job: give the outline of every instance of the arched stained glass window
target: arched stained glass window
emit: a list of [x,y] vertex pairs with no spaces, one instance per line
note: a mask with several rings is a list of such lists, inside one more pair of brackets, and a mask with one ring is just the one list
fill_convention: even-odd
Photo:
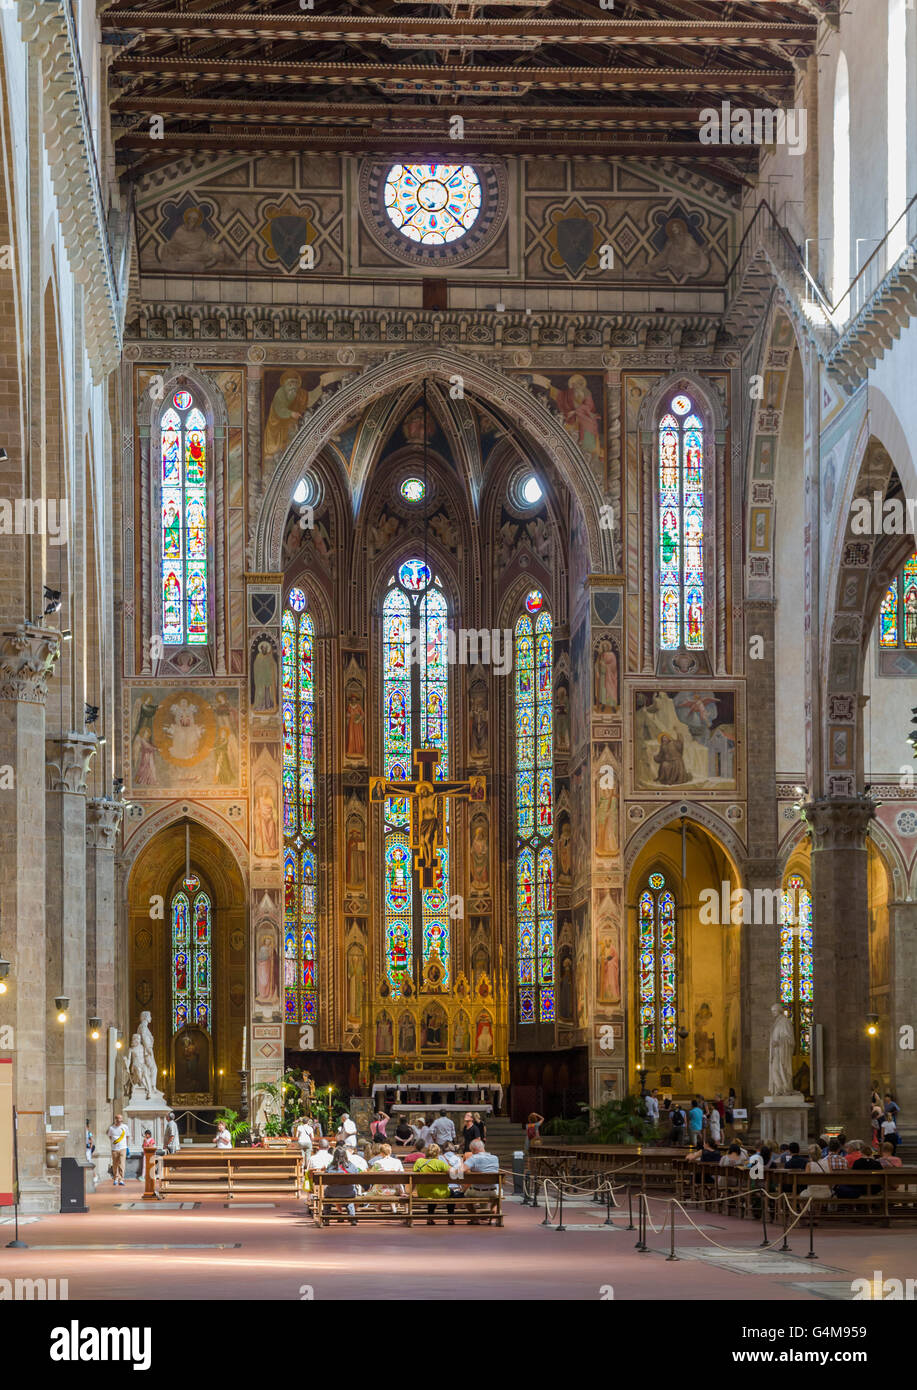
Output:
[[171,949],[172,1031],[177,1032],[187,1024],[195,1024],[208,1032],[212,1032],[212,920],[211,901],[207,893],[200,888],[200,879],[190,874],[173,897],[171,905]]
[[659,644],[662,651],[700,650],[704,645],[705,608],[704,538],[703,424],[690,398],[683,393],[673,397],[658,427]]
[[[449,778],[449,726],[448,606],[440,583],[423,560],[409,558],[392,578],[383,605],[383,776],[399,782],[413,778],[413,749],[424,748],[439,749],[440,759],[435,772],[436,780]],[[440,853],[438,882],[424,887],[413,867],[409,839],[409,804],[406,798],[389,797],[384,804],[384,882],[383,915],[387,974],[396,991],[404,977],[415,973],[415,941],[420,940],[420,969],[437,953],[448,985],[451,977],[451,950],[448,909],[449,891],[449,815],[446,809],[446,848]]]
[[639,1015],[642,1058],[677,1053],[677,959],[676,906],[673,894],[666,886],[664,876],[657,872],[649,875],[646,887],[639,897],[639,939],[638,950],[639,972]]
[[317,1018],[316,931],[316,829],[315,688],[314,675],[315,639],[313,618],[306,610],[306,595],[300,587],[290,589],[282,618],[283,806],[284,848],[284,1017],[288,1023],[315,1023]]
[[780,1003],[793,1021],[797,1055],[809,1055],[811,1051],[814,995],[814,947],[811,897],[801,876],[793,874],[786,882],[783,894],[783,909],[780,939],[779,976]]
[[879,646],[883,649],[917,649],[917,552],[911,555],[897,579],[889,587],[881,604],[879,622]]
[[162,634],[164,645],[203,644],[208,641],[207,517],[206,419],[187,390],[177,390],[160,420],[161,498]]
[[516,828],[516,895],[518,1014],[520,1024],[555,1020],[554,959],[554,868],[553,845],[553,641],[552,620],[540,591],[532,590],[525,599],[525,611],[516,623],[514,637]]

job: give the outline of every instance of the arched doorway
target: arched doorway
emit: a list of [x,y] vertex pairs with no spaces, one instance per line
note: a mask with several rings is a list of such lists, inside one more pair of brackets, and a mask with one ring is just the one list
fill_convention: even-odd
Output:
[[230,850],[213,831],[185,817],[158,831],[139,853],[133,865],[128,884],[129,957],[125,1017],[132,1032],[141,1011],[149,1010],[161,1087],[170,1103],[193,1108],[200,1114],[241,1104],[240,1075],[247,992],[247,931],[244,887],[241,873]]

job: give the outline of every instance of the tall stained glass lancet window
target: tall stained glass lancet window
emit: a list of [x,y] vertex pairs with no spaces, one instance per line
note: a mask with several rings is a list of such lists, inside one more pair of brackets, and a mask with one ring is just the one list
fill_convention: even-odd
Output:
[[703,649],[705,620],[703,425],[690,397],[682,393],[673,397],[659,425],[658,442],[659,646],[668,651]]
[[160,420],[162,610],[162,636],[164,645],[205,644],[208,638],[207,519],[206,419],[188,390],[177,390]]
[[648,877],[646,887],[640,896],[638,905],[639,919],[639,1009],[641,1058],[675,1054],[677,1050],[677,963],[676,906],[673,894],[666,886],[664,875],[655,871]]
[[514,638],[516,829],[516,897],[518,1011],[519,1023],[549,1022],[555,1019],[554,957],[553,758],[553,625],[541,592],[533,589],[525,598],[525,611],[516,622]]
[[316,831],[315,684],[314,679],[315,633],[304,590],[295,586],[289,591],[282,618],[283,806],[284,848],[284,1018],[289,1023],[315,1023],[317,1019],[316,933]]
[[901,573],[889,587],[882,601],[879,618],[879,645],[881,649],[904,649],[917,650],[917,551],[907,561]]
[[814,978],[813,974],[814,946],[811,896],[801,875],[791,875],[786,882],[783,894],[783,908],[780,938],[779,973],[780,1004],[793,1021],[797,1055],[809,1055],[811,1051],[814,993]]
[[[413,778],[412,750],[423,747],[440,750],[436,780],[448,779],[450,759],[449,724],[448,606],[440,581],[421,559],[408,559],[391,578],[383,605],[382,639],[383,675],[383,775],[394,782]],[[415,975],[415,943],[419,938],[422,969],[436,953],[444,969],[444,984],[451,980],[451,949],[448,912],[449,890],[449,819],[446,811],[446,849],[441,853],[438,882],[424,887],[413,867],[410,845],[410,808],[407,798],[389,797],[384,804],[384,940],[388,978],[394,990],[400,990],[402,979]]]
[[171,931],[172,1032],[177,1032],[186,1025],[195,1024],[208,1032],[212,1032],[212,913],[210,896],[201,888],[200,879],[194,874],[188,874],[171,900]]

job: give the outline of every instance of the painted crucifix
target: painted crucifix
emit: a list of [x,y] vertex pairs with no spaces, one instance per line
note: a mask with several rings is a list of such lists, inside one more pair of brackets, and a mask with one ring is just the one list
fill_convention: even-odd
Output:
[[446,800],[451,797],[482,803],[486,800],[486,778],[482,775],[471,776],[466,780],[438,780],[436,774],[440,758],[440,750],[420,747],[413,752],[415,776],[412,780],[394,781],[381,777],[370,777],[370,801],[381,802],[390,797],[402,798],[410,804],[411,830],[410,845],[414,855],[414,866],[419,870],[422,887],[438,886],[441,852],[447,848],[445,816]]

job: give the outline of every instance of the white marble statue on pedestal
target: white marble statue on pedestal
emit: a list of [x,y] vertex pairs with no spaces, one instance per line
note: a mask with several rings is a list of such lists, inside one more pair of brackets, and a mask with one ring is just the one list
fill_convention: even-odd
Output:
[[165,1121],[169,1112],[165,1097],[157,1085],[158,1071],[154,1053],[154,1041],[150,1026],[151,1016],[150,1011],[142,1011],[136,1031],[132,1035],[128,1057],[124,1061],[128,1098],[124,1107],[124,1115],[131,1132],[131,1153],[140,1149],[147,1128],[153,1134],[157,1147],[163,1146]]
[[775,1021],[770,1035],[769,1056],[769,1092],[772,1097],[786,1096],[798,1094],[793,1086],[792,1067],[795,1039],[792,1025],[780,1006],[776,1003],[770,1008]]
[[793,1026],[778,1002],[770,1007],[774,1020],[769,1041],[769,1053],[768,1094],[757,1108],[759,1115],[762,1140],[774,1146],[784,1143],[798,1142],[801,1148],[807,1143],[810,1106],[800,1092],[794,1089],[792,1072],[795,1041]]

